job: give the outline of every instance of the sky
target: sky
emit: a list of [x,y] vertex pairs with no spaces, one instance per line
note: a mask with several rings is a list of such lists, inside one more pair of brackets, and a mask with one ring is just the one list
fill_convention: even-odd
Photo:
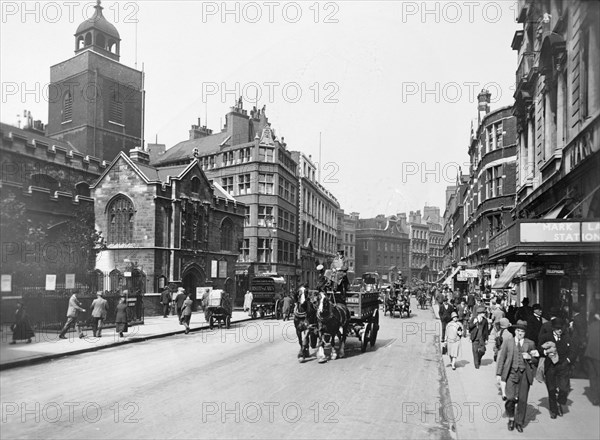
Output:
[[[509,46],[519,26],[515,21],[516,1],[472,1],[456,2],[388,1],[298,2],[102,1],[104,16],[117,27],[121,37],[121,63],[144,71],[146,96],[145,141],[164,143],[169,148],[188,138],[188,130],[199,119],[215,132],[220,131],[229,109],[241,94],[245,110],[266,105],[266,113],[278,138],[284,137],[289,149],[303,151],[321,166],[321,183],[335,195],[345,212],[359,212],[362,218],[420,210],[426,205],[445,208],[445,187],[454,184],[459,168],[468,171],[468,145],[472,120],[477,117],[477,95],[484,86],[491,92],[491,110],[512,104],[517,55]],[[48,87],[51,66],[74,56],[76,26],[92,15],[94,2],[59,1],[53,2],[1,1],[0,78],[2,85],[1,122],[17,125],[26,109],[36,120],[48,121]]]

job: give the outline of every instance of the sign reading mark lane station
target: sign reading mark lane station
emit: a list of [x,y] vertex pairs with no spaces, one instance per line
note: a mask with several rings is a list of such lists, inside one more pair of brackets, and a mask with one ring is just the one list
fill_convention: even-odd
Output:
[[585,242],[600,242],[600,222],[549,222],[545,223],[520,223],[520,242],[558,242],[562,243]]

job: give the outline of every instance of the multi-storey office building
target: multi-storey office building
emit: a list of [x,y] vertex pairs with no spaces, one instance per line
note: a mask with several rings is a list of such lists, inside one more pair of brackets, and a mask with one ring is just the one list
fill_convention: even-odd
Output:
[[301,282],[308,282],[311,287],[316,285],[317,279],[316,267],[321,264],[328,268],[336,254],[337,248],[338,220],[339,203],[332,193],[318,182],[316,167],[310,157],[298,151],[294,151],[291,156],[298,165],[298,177],[297,181],[299,202],[298,241],[297,246],[300,251],[300,267],[298,268]]
[[386,217],[382,215],[368,219],[359,219],[356,226],[356,272],[358,276],[366,272],[375,272],[379,273],[383,281],[391,283],[398,280],[401,275],[404,279],[409,272],[409,250],[410,242],[406,227],[406,214],[402,215]]
[[424,281],[429,281],[429,252],[428,248],[429,236],[429,227],[425,221],[423,221],[420,210],[415,212],[410,211],[408,221],[410,245],[410,269],[409,280],[417,279]]
[[[249,116],[240,99],[226,116],[226,124],[222,131],[215,134],[205,126],[194,125],[190,131],[190,139],[179,143],[166,151],[153,165],[159,168],[188,164],[197,159],[208,179],[216,186],[221,186],[224,191],[245,205],[244,233],[236,272],[238,290],[248,290],[251,278],[260,273],[277,273],[285,278],[289,289],[295,289],[298,282],[297,269],[298,247],[298,170],[297,165],[283,138],[277,138],[266,116],[265,109],[253,109]],[[309,212],[314,213],[312,205]]]
[[470,271],[469,283],[471,288],[478,290],[491,286],[491,281],[495,280],[496,264],[488,262],[489,238],[511,221],[511,212],[514,207],[516,162],[516,123],[511,107],[505,107],[489,112],[490,93],[484,89],[478,96],[479,104],[479,112],[478,125],[472,130],[469,148],[470,168],[469,179],[464,206],[464,226],[462,233],[464,240],[466,265],[468,269],[477,269],[477,272]]
[[600,152],[600,26],[600,6],[599,2],[553,0],[549,1],[522,0],[518,4],[518,22],[524,26],[513,37],[512,46],[518,53],[514,112],[517,119],[518,143],[518,157],[515,220],[500,230],[490,241],[490,260],[509,263],[509,267],[499,276],[502,283],[521,282],[521,295],[526,295],[546,308],[556,305],[568,307],[573,303],[582,304],[587,311],[596,306],[600,269]]

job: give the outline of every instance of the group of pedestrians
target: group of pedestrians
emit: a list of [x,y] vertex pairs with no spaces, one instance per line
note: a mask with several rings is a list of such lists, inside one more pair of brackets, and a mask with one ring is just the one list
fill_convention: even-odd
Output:
[[548,407],[551,419],[562,417],[570,389],[570,379],[574,365],[578,365],[587,372],[590,382],[591,400],[594,405],[600,404],[599,376],[600,372],[599,338],[600,334],[600,310],[592,306],[589,322],[576,306],[572,308],[573,314],[570,320],[566,320],[563,311],[553,307],[546,316],[540,304],[529,305],[529,300],[524,297],[521,307],[508,312],[503,302],[491,299],[489,309],[477,300],[470,315],[468,303],[462,298],[456,307],[447,294],[439,298],[439,315],[442,325],[443,352],[447,352],[452,369],[456,370],[456,360],[460,356],[461,338],[469,336],[471,340],[474,368],[479,369],[490,335],[493,341],[496,378],[508,418],[508,430],[522,432],[526,417],[528,392],[535,379],[545,383],[548,396]]
[[176,291],[172,292],[168,287],[163,289],[161,296],[161,304],[163,307],[163,318],[167,318],[172,308],[176,312],[179,322],[179,324],[185,326],[185,334],[189,334],[192,313],[193,301],[189,292],[186,292],[186,289],[182,287],[178,287]]

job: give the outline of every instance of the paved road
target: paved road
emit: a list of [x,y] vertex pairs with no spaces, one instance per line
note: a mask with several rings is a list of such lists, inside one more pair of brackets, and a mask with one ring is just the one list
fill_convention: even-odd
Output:
[[292,323],[272,320],[247,322],[229,330],[205,331],[104,350],[3,372],[0,381],[2,400],[2,438],[293,438],[452,438],[452,428],[439,419],[437,406],[444,406],[448,400],[446,381],[433,335],[435,324],[431,311],[412,310],[416,313],[409,319],[381,317],[381,328],[376,346],[361,354],[358,339],[349,337],[345,358],[320,364],[313,357],[301,365],[296,358],[298,348]]

